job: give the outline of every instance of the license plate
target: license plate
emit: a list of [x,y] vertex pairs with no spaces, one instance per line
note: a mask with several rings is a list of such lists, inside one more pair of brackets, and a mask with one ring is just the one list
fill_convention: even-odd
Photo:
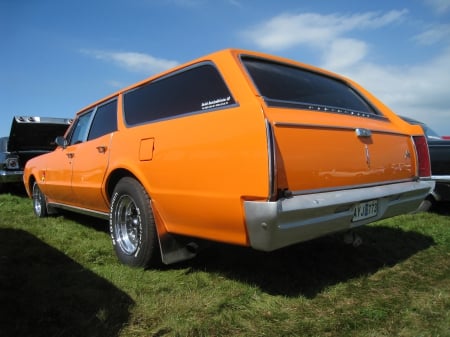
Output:
[[378,201],[376,200],[372,200],[370,201],[364,202],[357,204],[354,208],[353,216],[352,220],[353,222],[358,221],[372,217],[376,216],[378,211]]

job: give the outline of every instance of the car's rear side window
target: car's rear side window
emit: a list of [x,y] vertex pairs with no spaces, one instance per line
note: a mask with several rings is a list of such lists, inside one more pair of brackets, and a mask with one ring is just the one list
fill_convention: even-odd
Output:
[[88,140],[94,139],[117,130],[117,98],[111,101],[99,106],[96,111],[89,134]]
[[377,114],[377,112],[354,90],[343,82],[336,79],[300,68],[292,66],[249,57],[242,57],[243,62],[255,85],[269,106],[289,107],[323,111],[338,112],[361,112],[365,114]]
[[208,63],[193,67],[179,72],[175,74],[146,84],[124,94],[124,114],[127,125],[135,125],[157,120],[172,118],[177,116],[214,109],[221,108],[235,104],[234,100],[224,81],[218,71],[213,65]]

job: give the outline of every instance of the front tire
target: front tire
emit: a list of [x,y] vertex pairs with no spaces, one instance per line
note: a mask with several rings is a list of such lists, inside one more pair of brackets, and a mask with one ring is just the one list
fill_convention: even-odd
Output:
[[32,194],[33,206],[34,214],[38,217],[42,218],[47,216],[48,214],[47,207],[47,203],[45,195],[43,194],[38,185],[35,181],[32,190]]
[[156,228],[149,196],[141,184],[133,178],[129,177],[125,177],[120,180],[116,186],[112,195],[110,211],[110,233],[114,249],[118,258],[123,264],[134,267],[140,267],[144,268],[157,262],[159,258],[159,251]]

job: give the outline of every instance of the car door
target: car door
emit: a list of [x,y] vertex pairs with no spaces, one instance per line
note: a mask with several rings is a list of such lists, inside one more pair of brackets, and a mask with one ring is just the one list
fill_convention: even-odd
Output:
[[97,107],[93,113],[89,129],[86,136],[86,141],[77,145],[73,152],[72,165],[72,189],[74,198],[77,206],[101,212],[107,212],[109,207],[108,202],[103,193],[102,186],[105,175],[109,162],[110,147],[112,138],[114,133],[117,129],[117,99],[113,99]]
[[71,205],[76,204],[72,188],[72,173],[73,163],[76,158],[75,155],[86,138],[90,123],[94,110],[90,110],[78,116],[69,132],[67,136],[67,145],[58,147],[49,157],[45,170],[45,175],[41,178],[42,182],[41,187],[50,202],[61,203]]

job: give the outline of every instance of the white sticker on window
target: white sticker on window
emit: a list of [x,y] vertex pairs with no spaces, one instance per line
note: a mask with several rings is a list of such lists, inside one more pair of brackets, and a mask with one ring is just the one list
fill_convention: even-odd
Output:
[[229,104],[231,100],[231,96],[229,96],[225,98],[220,98],[201,103],[201,109],[204,110],[218,107],[223,106]]

